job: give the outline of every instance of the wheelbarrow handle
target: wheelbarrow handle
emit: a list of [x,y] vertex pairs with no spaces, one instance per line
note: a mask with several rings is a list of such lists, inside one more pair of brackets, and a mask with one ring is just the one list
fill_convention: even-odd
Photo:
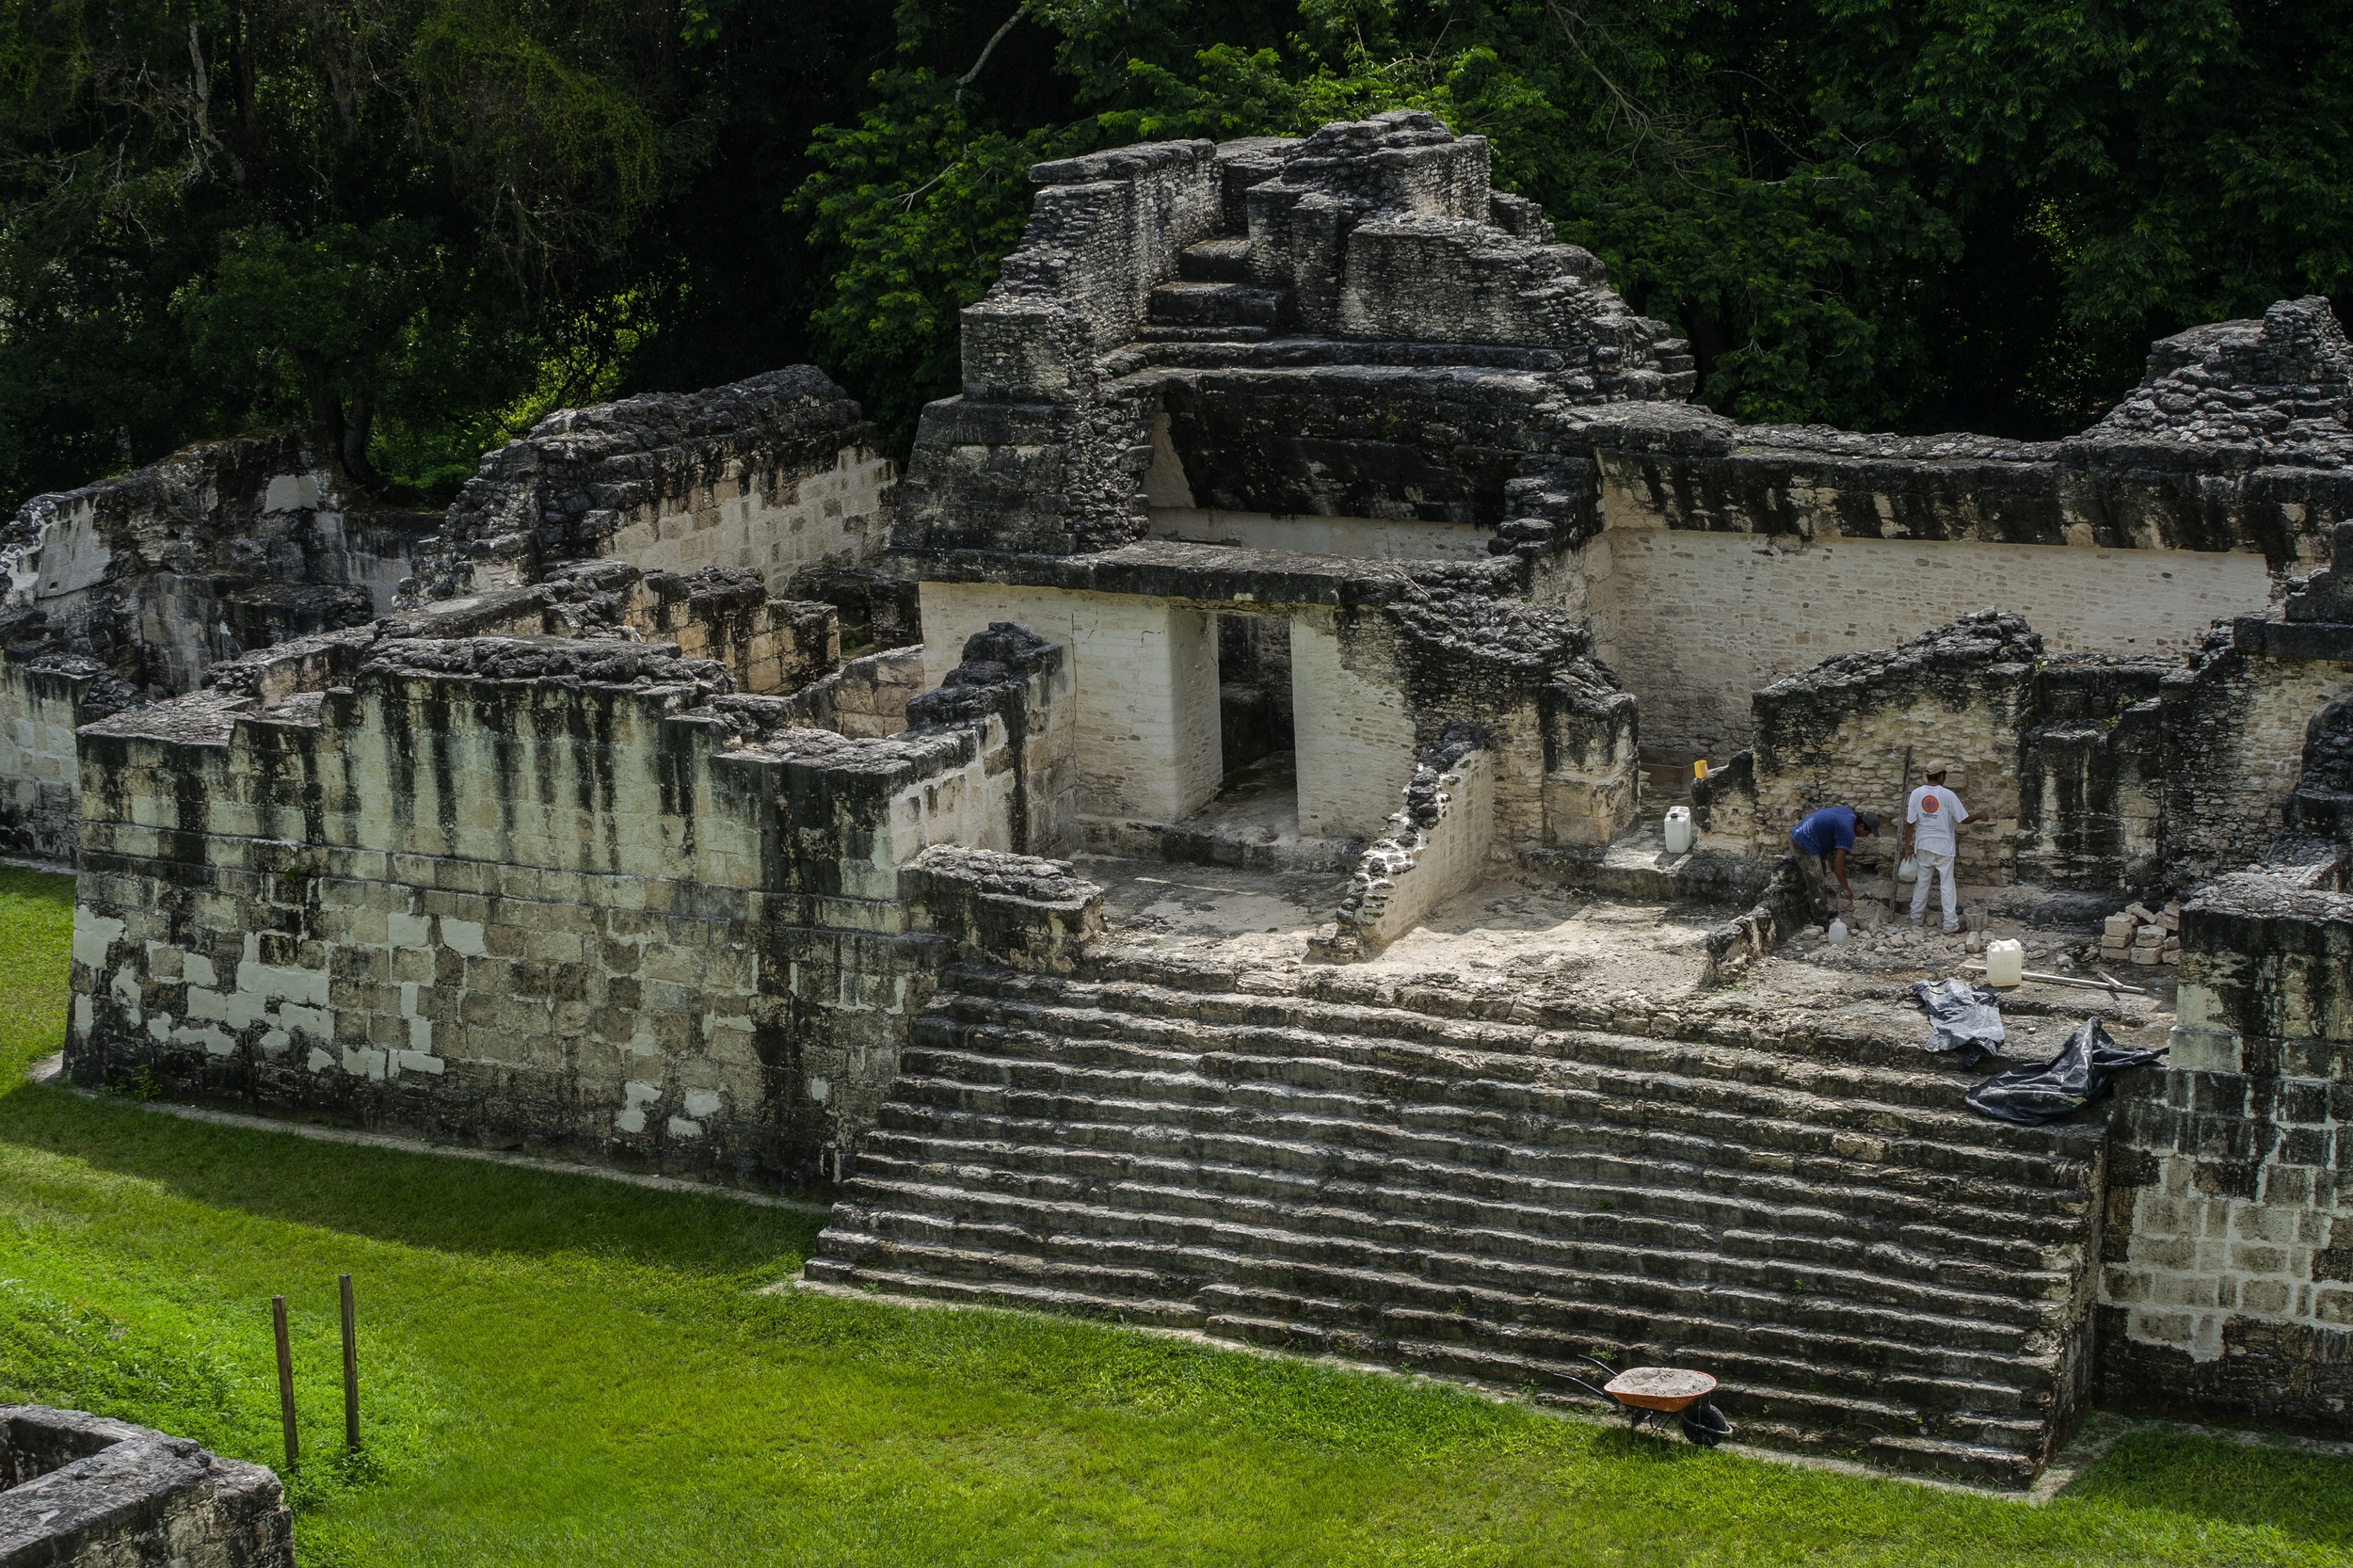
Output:
[[1619,1406],[1621,1401],[1602,1388],[1597,1387],[1562,1372],[1560,1376],[1600,1400],[1614,1406]]
[[1613,1380],[1618,1374],[1618,1370],[1606,1362],[1588,1354],[1577,1354],[1575,1358],[1605,1370]]

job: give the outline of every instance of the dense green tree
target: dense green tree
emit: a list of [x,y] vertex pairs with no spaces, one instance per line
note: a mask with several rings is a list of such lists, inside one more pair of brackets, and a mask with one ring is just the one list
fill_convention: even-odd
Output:
[[690,389],[813,358],[861,396],[903,450],[923,401],[954,389],[957,311],[984,294],[1027,217],[1031,162],[1137,138],[1303,132],[1328,119],[1416,105],[1494,139],[1498,181],[1547,204],[1566,236],[1598,251],[1628,299],[1692,339],[1707,402],[1740,418],[2046,435],[2079,427],[2135,378],[2149,338],[2305,292],[2341,293],[2353,270],[2353,45],[2328,8],[2288,0],[853,0],[826,8],[725,0],[24,0],[0,12],[0,501],[149,459],[185,440],[288,418],[321,420],[365,484],[449,484],[488,445],[556,404],[640,389]]
[[2342,291],[2353,271],[2353,197],[2346,154],[2353,45],[2325,8],[2281,0],[1316,0],[1243,8],[1194,0],[1030,0],[1015,31],[1046,39],[1076,112],[1058,123],[993,98],[995,65],[957,77],[927,30],[955,8],[912,0],[900,9],[901,55],[855,124],[825,135],[804,204],[837,269],[820,341],[887,392],[892,420],[952,384],[952,308],[977,297],[1020,222],[1022,160],[1142,136],[1300,132],[1334,116],[1417,105],[1495,140],[1499,181],[1547,204],[1567,236],[1598,251],[1631,301],[1693,340],[1707,402],[1743,418],[2049,435],[2079,427],[2135,378],[2149,339],[2201,320],[2255,312],[2281,295]]

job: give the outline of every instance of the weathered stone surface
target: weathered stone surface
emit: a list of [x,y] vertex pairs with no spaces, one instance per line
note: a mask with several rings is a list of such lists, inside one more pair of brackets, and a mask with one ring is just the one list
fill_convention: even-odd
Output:
[[856,402],[814,367],[797,366],[694,394],[652,393],[551,415],[523,437],[488,454],[417,560],[414,576],[401,586],[405,605],[532,583],[559,563],[611,556],[646,569],[690,573],[708,566],[750,569],[782,591],[805,568],[861,566],[880,546],[879,531],[870,528],[891,467],[873,448],[874,432]]
[[86,1413],[24,1405],[0,1406],[0,1564],[15,1568],[294,1568],[289,1518],[277,1477],[264,1467],[217,1457],[192,1442]]

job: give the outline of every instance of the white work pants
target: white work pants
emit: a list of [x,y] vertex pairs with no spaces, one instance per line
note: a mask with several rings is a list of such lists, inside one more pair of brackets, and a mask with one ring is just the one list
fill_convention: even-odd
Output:
[[1958,928],[1958,896],[1954,874],[1954,855],[1915,849],[1917,872],[1911,911],[1912,921],[1916,924],[1922,921],[1928,900],[1930,878],[1933,874],[1941,882],[1942,923],[1944,930],[1950,931]]

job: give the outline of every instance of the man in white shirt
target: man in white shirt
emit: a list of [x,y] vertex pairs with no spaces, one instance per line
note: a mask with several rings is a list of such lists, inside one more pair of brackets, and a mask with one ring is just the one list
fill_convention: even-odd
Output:
[[1941,882],[1942,929],[1947,934],[1959,931],[1958,894],[1954,873],[1958,826],[1983,820],[1968,813],[1959,797],[1945,785],[1948,768],[1942,760],[1929,763],[1926,784],[1913,792],[1907,803],[1901,856],[1915,859],[1917,872],[1911,911],[1911,924],[1923,924],[1931,874]]

